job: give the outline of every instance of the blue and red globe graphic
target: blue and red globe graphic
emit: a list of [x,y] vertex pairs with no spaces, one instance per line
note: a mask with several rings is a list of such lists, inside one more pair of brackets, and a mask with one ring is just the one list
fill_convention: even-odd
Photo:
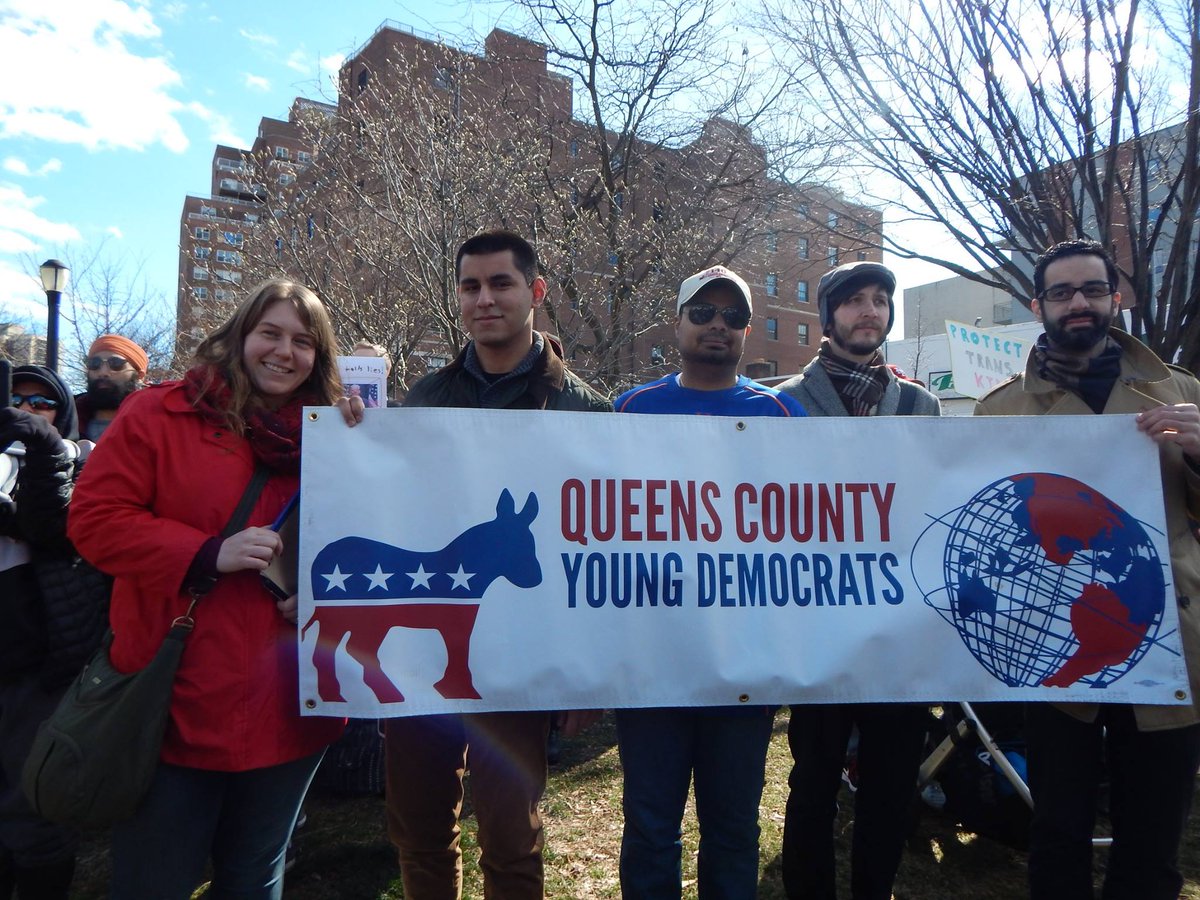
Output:
[[1143,524],[1098,491],[1071,477],[1044,473],[1012,474],[981,489],[952,516],[938,520],[949,528],[942,553],[943,584],[925,594],[924,600],[954,627],[971,653],[989,673],[1012,687],[1085,685],[1102,689],[1132,670],[1158,638],[1166,597],[1165,567]]

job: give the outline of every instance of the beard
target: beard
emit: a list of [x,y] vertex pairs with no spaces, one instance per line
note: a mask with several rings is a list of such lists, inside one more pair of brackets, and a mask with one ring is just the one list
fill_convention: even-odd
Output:
[[855,337],[853,329],[845,334],[836,325],[829,331],[829,336],[833,344],[847,354],[855,356],[866,356],[874,354],[883,343],[885,336],[881,331],[879,337]]
[[120,381],[112,381],[105,379],[88,380],[86,394],[93,409],[100,410],[116,410],[124,399],[140,386],[137,376],[131,379]]
[[1113,320],[1112,314],[1100,314],[1092,311],[1073,314],[1068,318],[1072,323],[1087,319],[1090,323],[1088,327],[1067,328],[1068,317],[1065,316],[1053,322],[1047,319],[1042,322],[1049,343],[1062,350],[1075,353],[1083,353],[1091,350],[1105,339]]

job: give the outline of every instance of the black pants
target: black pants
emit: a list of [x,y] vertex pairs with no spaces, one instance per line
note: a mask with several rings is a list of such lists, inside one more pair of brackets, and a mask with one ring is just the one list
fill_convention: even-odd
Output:
[[1103,705],[1096,723],[1084,723],[1048,704],[1026,705],[1029,785],[1034,801],[1029,867],[1031,900],[1092,900],[1092,845],[1097,793],[1106,761],[1110,784],[1110,813],[1113,839],[1102,896],[1106,900],[1175,900],[1184,882],[1177,868],[1178,849],[1191,805],[1195,775],[1200,764],[1200,725],[1162,731],[1138,731],[1130,705]]
[[859,728],[858,761],[859,786],[855,799],[855,822],[852,846],[851,894],[854,900],[888,900],[901,859],[925,740],[927,707],[913,704],[793,705],[788,734],[794,764],[789,780],[790,793],[786,808],[782,856],[783,880],[788,900],[832,900],[836,895],[833,825],[848,740],[855,724]]

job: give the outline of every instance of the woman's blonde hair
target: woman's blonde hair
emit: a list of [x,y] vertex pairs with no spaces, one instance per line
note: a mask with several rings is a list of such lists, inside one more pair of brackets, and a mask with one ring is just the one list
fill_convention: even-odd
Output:
[[314,292],[301,284],[283,279],[270,279],[255,287],[226,321],[204,339],[195,351],[194,360],[209,369],[201,394],[208,393],[214,372],[224,376],[231,394],[230,406],[226,412],[231,428],[240,433],[244,432],[247,411],[259,402],[243,360],[243,350],[246,338],[256,326],[269,306],[279,301],[289,301],[314,339],[315,358],[312,372],[299,389],[312,392],[315,405],[334,404],[342,393],[336,361],[337,341],[327,310]]

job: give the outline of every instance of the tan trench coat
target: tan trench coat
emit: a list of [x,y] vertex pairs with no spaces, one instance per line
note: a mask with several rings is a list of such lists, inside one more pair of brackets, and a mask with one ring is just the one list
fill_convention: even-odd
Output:
[[[1138,728],[1147,731],[1175,728],[1200,722],[1200,545],[1190,527],[1189,516],[1200,521],[1200,469],[1189,464],[1177,445],[1160,445],[1161,474],[1172,569],[1183,647],[1189,673],[1192,705],[1175,707],[1142,705],[1134,707]],[[1121,370],[1104,409],[1105,414],[1137,413],[1161,405],[1184,403],[1200,404],[1200,382],[1186,372],[1166,366],[1146,346],[1125,333],[1114,330],[1109,333],[1122,348]],[[1001,384],[978,400],[975,415],[1087,415],[1094,414],[1081,397],[1039,377],[1031,354],[1025,372]],[[1098,704],[1060,704],[1065,711],[1084,721],[1094,721],[1098,713]]]

